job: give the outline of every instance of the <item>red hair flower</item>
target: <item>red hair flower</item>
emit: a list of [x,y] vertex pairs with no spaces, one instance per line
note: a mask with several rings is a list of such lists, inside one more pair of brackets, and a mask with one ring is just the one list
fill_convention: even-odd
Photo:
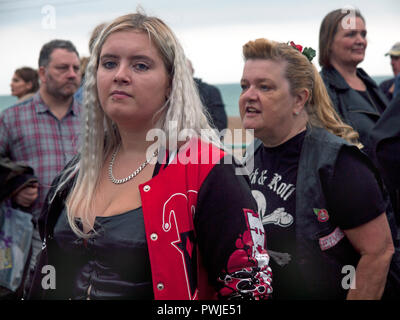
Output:
[[303,47],[301,45],[297,45],[292,41],[291,41],[287,44],[289,45],[297,50],[305,56],[306,56],[309,61],[311,62],[312,60],[316,55],[316,51],[310,47],[305,47],[303,51]]
[[290,45],[295,48],[299,51],[302,52],[303,48],[301,45],[297,45],[292,41],[291,40]]

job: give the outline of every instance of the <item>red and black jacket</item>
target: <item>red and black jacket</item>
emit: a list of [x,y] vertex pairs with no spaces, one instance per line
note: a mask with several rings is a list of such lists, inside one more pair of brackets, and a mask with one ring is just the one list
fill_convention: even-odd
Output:
[[[267,298],[271,295],[271,272],[268,266],[269,258],[266,249],[264,230],[257,212],[257,207],[250,190],[247,178],[236,173],[237,163],[223,151],[194,137],[188,144],[181,148],[174,157],[164,158],[161,164],[156,165],[155,173],[149,181],[139,186],[140,190],[147,242],[151,266],[154,298],[168,300],[227,298],[246,298],[250,299]],[[44,243],[42,252],[37,268],[30,298],[34,299],[47,298],[46,290],[41,289],[41,268],[57,260],[57,246],[53,244],[52,233],[58,217],[64,206],[64,202],[69,191],[68,187],[61,190],[52,203],[43,209],[40,221],[40,230]]]

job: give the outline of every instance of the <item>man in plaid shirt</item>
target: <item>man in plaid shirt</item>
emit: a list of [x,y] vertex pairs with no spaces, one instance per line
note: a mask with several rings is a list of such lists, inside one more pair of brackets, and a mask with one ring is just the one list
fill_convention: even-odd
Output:
[[[80,105],[74,100],[73,95],[80,85],[81,77],[79,70],[80,64],[79,55],[75,47],[70,41],[60,40],[53,40],[44,45],[41,50],[39,60],[39,74],[41,85],[39,91],[31,98],[4,110],[0,115],[0,157],[6,157],[14,161],[21,161],[33,168],[40,184],[30,186],[23,189],[13,197],[14,204],[28,209],[33,213],[34,222],[36,222],[47,193],[56,175],[78,151],[78,138],[80,131]],[[41,240],[35,228],[32,244],[33,250],[30,266],[33,270],[36,261],[36,257],[41,247]]]

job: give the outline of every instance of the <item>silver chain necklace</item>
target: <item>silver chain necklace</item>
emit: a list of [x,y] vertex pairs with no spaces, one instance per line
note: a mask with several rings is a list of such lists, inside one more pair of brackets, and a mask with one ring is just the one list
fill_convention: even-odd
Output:
[[121,184],[125,183],[133,178],[139,174],[147,165],[152,158],[158,155],[158,150],[155,151],[150,159],[148,159],[139,166],[132,174],[125,178],[121,179],[116,179],[113,175],[112,170],[114,162],[116,155],[119,150],[120,146],[118,146],[112,155],[109,166],[109,180],[115,184]]

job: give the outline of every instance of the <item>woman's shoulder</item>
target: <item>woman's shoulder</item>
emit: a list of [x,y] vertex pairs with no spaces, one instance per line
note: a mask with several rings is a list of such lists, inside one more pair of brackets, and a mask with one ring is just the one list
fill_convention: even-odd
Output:
[[331,89],[342,89],[342,90],[350,88],[346,81],[344,79],[342,75],[332,66],[330,67],[323,67],[320,72],[321,77],[327,87],[329,93],[330,88]]
[[307,167],[311,166],[317,168],[332,168],[335,164],[343,149],[349,149],[351,153],[355,154],[363,159],[363,155],[357,146],[351,144],[342,138],[337,136],[323,128],[313,127],[308,130],[303,144],[300,159],[303,168],[305,164]]
[[310,126],[307,130],[306,136],[305,139],[308,140],[316,140],[320,141],[324,144],[329,144],[329,143],[337,145],[349,145],[351,144],[344,139],[336,135],[324,128],[315,126]]
[[361,68],[357,68],[357,75],[364,83],[367,87],[371,87],[377,89],[378,87],[377,83],[373,80],[365,70]]
[[48,193],[48,196],[53,193],[57,191],[65,197],[66,197],[65,192],[69,191],[72,187],[77,175],[77,170],[75,170],[80,160],[81,156],[80,154],[76,154],[67,164],[62,171],[59,172],[54,179],[51,187]]
[[223,150],[222,145],[220,146],[211,142],[204,138],[196,136],[193,136],[185,143],[179,148],[177,155],[179,160],[187,160],[182,163],[193,164],[216,164],[226,155],[226,151]]
[[20,102],[27,100],[31,98],[36,94],[34,93],[28,93],[26,94],[17,101]]

